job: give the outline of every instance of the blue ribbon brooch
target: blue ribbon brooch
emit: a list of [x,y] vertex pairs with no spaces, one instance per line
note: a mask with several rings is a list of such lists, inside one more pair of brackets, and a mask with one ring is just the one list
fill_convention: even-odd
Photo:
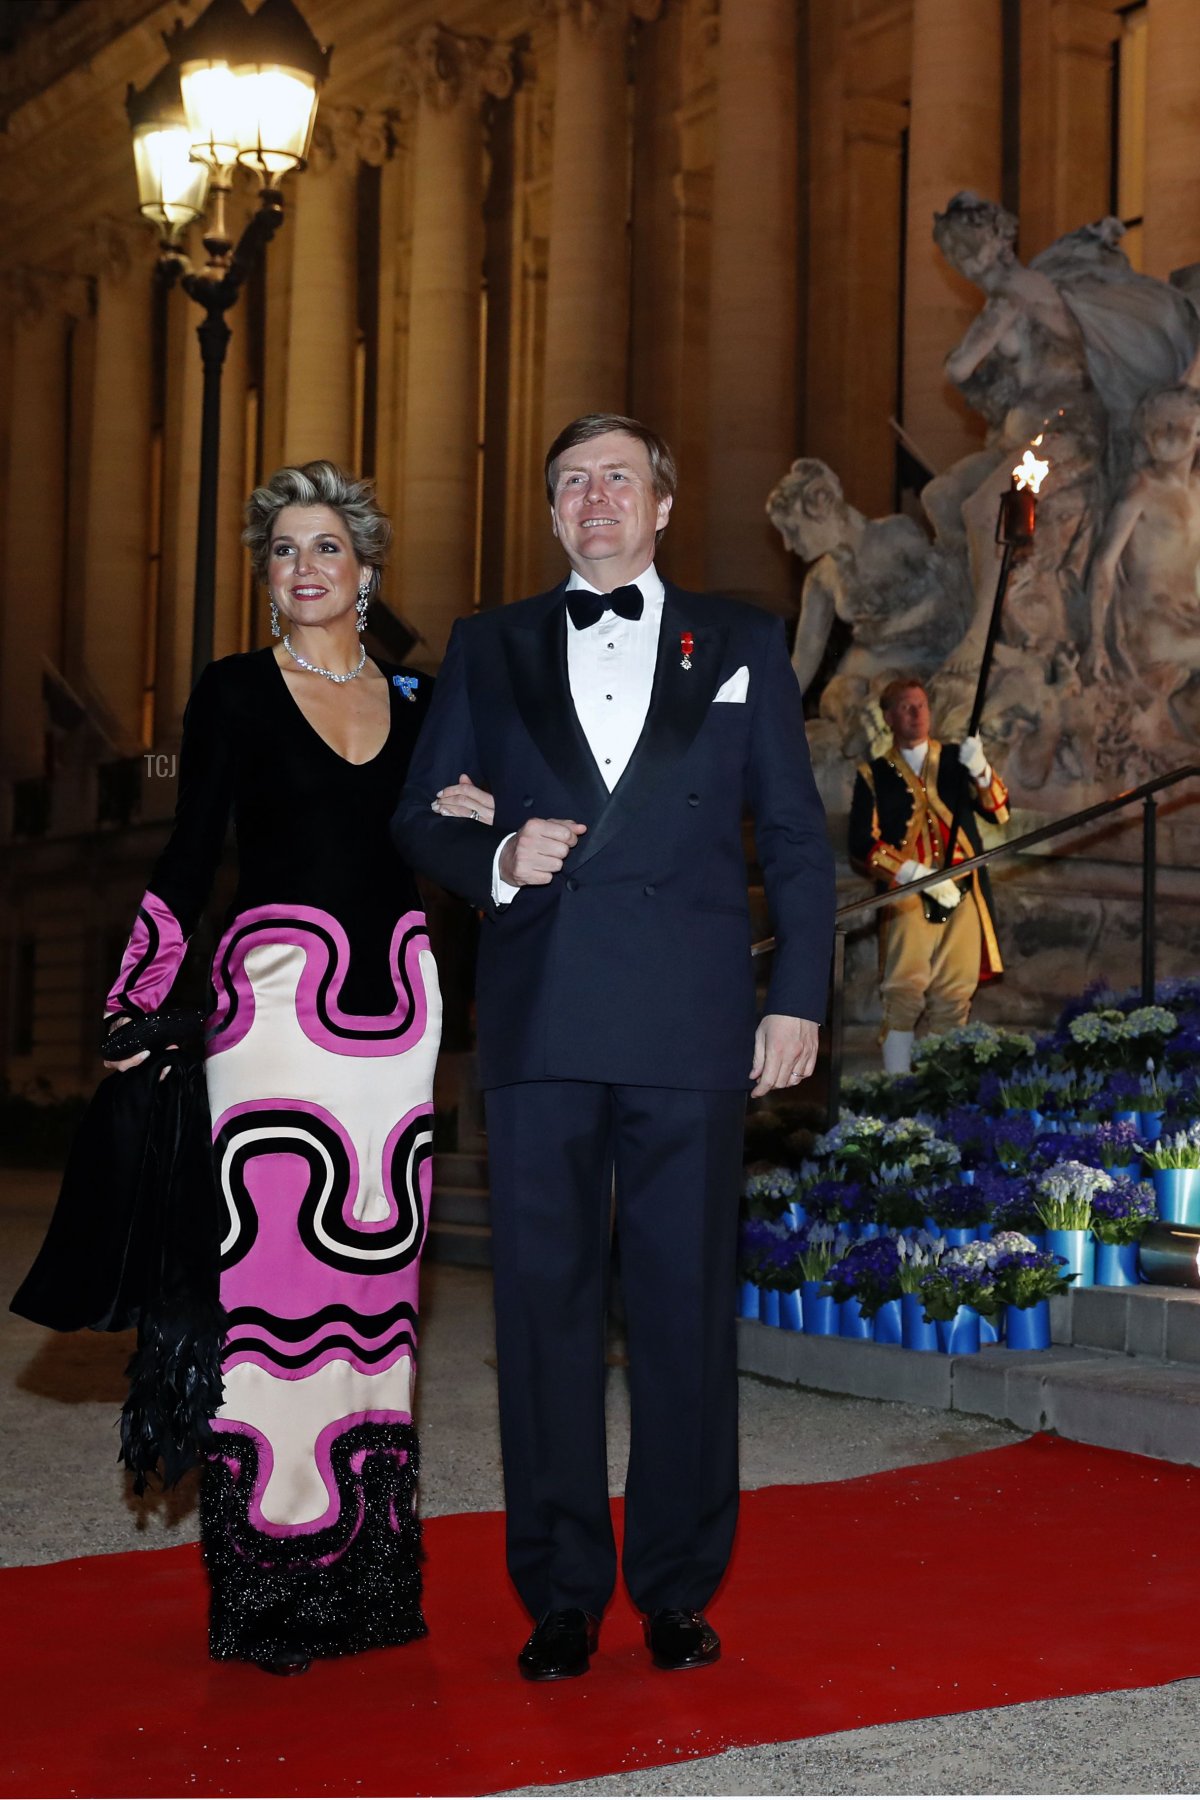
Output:
[[411,702],[415,701],[416,692],[419,682],[419,677],[409,674],[403,675],[394,675],[392,679],[395,686],[399,688],[404,698]]

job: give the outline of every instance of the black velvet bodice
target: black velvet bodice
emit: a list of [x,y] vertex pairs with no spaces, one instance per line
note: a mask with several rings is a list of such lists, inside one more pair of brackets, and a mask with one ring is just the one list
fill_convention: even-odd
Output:
[[350,971],[341,1001],[353,1011],[385,1010],[394,1003],[394,988],[388,977],[388,949],[397,919],[421,905],[413,876],[393,845],[388,824],[401,791],[416,736],[432,695],[433,678],[418,673],[413,700],[407,699],[393,677],[410,672],[379,663],[389,683],[391,729],[379,755],[361,765],[350,764],[326,743],[300,710],[270,649],[219,659],[203,672],[185,710],[175,830],[153,869],[148,888],[169,907],[188,937],[210,893],[231,815],[236,833],[238,881],[226,922],[251,908],[300,906],[329,914],[344,928],[351,945]]

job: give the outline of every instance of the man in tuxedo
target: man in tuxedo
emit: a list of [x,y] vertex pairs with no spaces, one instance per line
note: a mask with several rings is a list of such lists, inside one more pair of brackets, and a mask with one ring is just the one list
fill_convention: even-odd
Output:
[[[753,606],[683,591],[660,579],[653,557],[671,510],[676,474],[668,447],[642,424],[616,415],[587,415],[562,431],[545,459],[551,522],[570,572],[552,591],[456,623],[392,830],[408,861],[483,911],[477,982],[478,1058],[486,1108],[509,1571],[535,1627],[517,1662],[529,1680],[584,1674],[617,1573],[604,1448],[605,1328],[613,1188],[628,1339],[632,1426],[625,1494],[624,1575],[658,1668],[689,1669],[716,1661],[720,1642],[703,1614],[726,1569],[738,1510],[735,1255],[745,1095],[798,1085],[813,1069],[832,948],[833,864],[781,622]],[[777,941],[764,1018],[757,1025],[742,822],[749,807]],[[438,792],[468,769],[495,794],[494,826],[438,815]]]

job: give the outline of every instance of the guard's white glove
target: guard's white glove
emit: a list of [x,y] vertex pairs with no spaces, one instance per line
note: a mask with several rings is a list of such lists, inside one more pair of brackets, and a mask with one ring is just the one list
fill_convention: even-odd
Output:
[[992,770],[983,750],[981,738],[977,735],[963,738],[958,750],[958,760],[980,787],[987,785],[992,777]]
[[897,884],[903,886],[933,872],[931,868],[915,860],[906,860],[901,866],[897,873]]
[[[947,910],[952,910],[960,903],[962,896],[960,888],[954,881],[947,879],[932,885],[924,891]],[[902,864],[897,875],[897,885],[903,886],[933,872],[931,867],[910,859]]]
[[953,911],[959,904],[962,898],[962,890],[954,881],[947,879],[930,886],[925,892],[947,911]]

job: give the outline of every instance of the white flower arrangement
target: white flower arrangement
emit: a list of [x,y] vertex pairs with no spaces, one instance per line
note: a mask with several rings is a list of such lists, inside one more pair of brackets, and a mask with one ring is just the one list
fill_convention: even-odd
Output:
[[1092,1217],[1092,1201],[1095,1194],[1113,1188],[1113,1178],[1104,1171],[1076,1161],[1064,1160],[1054,1165],[1041,1176],[1035,1191],[1035,1209],[1049,1230],[1086,1230],[1090,1228]]
[[800,1176],[797,1171],[783,1167],[775,1167],[747,1176],[743,1188],[743,1197],[752,1200],[793,1200],[800,1186]]
[[953,1028],[944,1034],[930,1034],[918,1040],[913,1049],[913,1067],[946,1052],[968,1054],[974,1062],[985,1065],[997,1059],[1002,1053],[1019,1051],[1022,1055],[1033,1055],[1035,1048],[1034,1040],[1026,1034],[1001,1031],[989,1025],[980,1022]]
[[915,1293],[919,1291],[922,1278],[936,1267],[945,1250],[945,1239],[922,1230],[913,1239],[897,1233],[896,1242],[900,1258],[899,1283],[902,1293]]
[[1134,1038],[1152,1035],[1168,1037],[1176,1030],[1178,1023],[1177,1015],[1165,1007],[1153,1005],[1133,1009],[1125,1018],[1123,1027],[1118,1035],[1125,1038]]
[[1152,1148],[1142,1147],[1143,1162],[1150,1168],[1159,1170],[1176,1169],[1200,1169],[1200,1120],[1194,1120],[1186,1127],[1161,1140]]

